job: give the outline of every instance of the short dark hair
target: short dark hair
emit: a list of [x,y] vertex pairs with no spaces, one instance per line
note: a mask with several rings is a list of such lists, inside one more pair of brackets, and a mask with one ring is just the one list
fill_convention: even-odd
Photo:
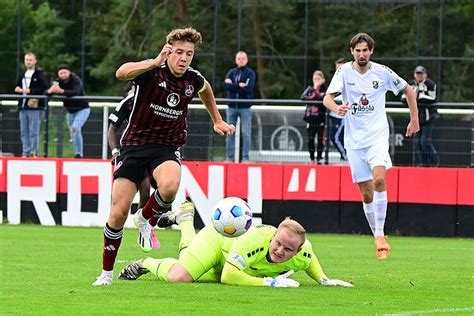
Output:
[[347,62],[345,58],[343,57],[340,58],[335,61],[335,64],[340,64],[345,63]]
[[57,70],[58,72],[63,69],[70,70],[70,67],[66,64],[62,64],[58,66]]
[[368,46],[369,49],[372,50],[374,48],[375,42],[371,36],[366,33],[359,33],[355,35],[354,35],[350,41],[350,46],[353,50],[354,49],[356,45],[361,43],[366,42]]

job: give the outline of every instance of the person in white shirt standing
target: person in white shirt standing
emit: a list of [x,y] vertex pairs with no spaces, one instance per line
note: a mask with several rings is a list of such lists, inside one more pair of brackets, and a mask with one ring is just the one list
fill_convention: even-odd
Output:
[[[407,82],[386,66],[370,61],[371,56],[374,50],[374,41],[367,33],[358,33],[350,41],[350,49],[355,61],[346,63],[338,69],[332,79],[323,102],[328,109],[344,117],[345,130],[344,135],[344,141],[352,176],[353,182],[357,183],[361,194],[364,212],[375,238],[376,254],[378,259],[386,259],[390,250],[390,246],[385,238],[384,229],[387,207],[386,172],[392,165],[389,153],[389,128],[385,108],[385,97],[387,91],[391,91],[396,95],[401,92],[405,93],[410,111],[410,121],[407,127],[406,136],[410,137],[419,131],[419,126],[416,96],[413,90]],[[334,100],[338,94],[342,94],[343,104],[339,107]]]
[[[18,104],[20,127],[20,131],[22,146],[22,157],[37,157],[39,152],[39,138],[41,114],[45,106],[45,100],[34,98],[19,98]],[[37,63],[36,54],[29,52],[24,55],[25,71],[21,73],[17,79],[16,85],[14,90],[16,94],[27,95],[43,95],[47,87],[47,83],[44,72],[41,68],[37,67]]]

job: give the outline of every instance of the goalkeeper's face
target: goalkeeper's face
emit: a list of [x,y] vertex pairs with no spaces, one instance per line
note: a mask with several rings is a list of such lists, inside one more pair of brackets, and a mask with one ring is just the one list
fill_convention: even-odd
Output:
[[292,234],[286,229],[278,229],[270,243],[269,250],[269,255],[272,262],[281,263],[289,260],[298,253],[302,244],[301,236],[299,236]]

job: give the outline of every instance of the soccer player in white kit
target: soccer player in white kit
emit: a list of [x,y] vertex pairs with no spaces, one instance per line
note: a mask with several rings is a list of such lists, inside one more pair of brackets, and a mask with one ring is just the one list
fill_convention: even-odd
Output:
[[[390,90],[396,95],[401,92],[405,93],[410,111],[410,121],[407,127],[406,136],[410,137],[419,131],[419,126],[416,96],[413,90],[407,82],[386,66],[370,61],[374,48],[374,41],[367,33],[358,33],[350,40],[350,50],[355,60],[340,66],[332,79],[323,102],[328,109],[344,117],[345,128],[344,143],[347,153],[353,181],[358,184],[362,199],[364,212],[374,236],[378,259],[386,259],[391,248],[385,238],[384,227],[387,209],[386,170],[392,166],[389,150],[389,128],[385,108],[385,100],[386,92]],[[334,102],[334,98],[342,93],[343,105],[339,106]]]

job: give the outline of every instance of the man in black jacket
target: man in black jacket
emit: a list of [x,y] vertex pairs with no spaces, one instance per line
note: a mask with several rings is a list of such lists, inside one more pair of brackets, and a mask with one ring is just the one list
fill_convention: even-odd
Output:
[[[226,75],[223,85],[224,89],[228,91],[227,98],[232,99],[254,99],[253,92],[255,84],[256,76],[255,72],[248,66],[248,58],[246,53],[240,50],[236,55],[235,60],[237,67],[230,69]],[[236,126],[237,118],[240,117],[240,122],[242,142],[242,161],[249,161],[249,153],[251,145],[251,121],[252,119],[251,102],[229,102],[227,112],[227,122]],[[235,139],[235,135],[227,137],[226,144],[226,160],[230,161],[234,161]]]
[[[78,158],[83,158],[83,139],[81,130],[88,118],[90,113],[89,105],[87,100],[81,100],[65,99],[63,102],[67,112],[67,119],[75,157]],[[48,94],[59,94],[67,96],[84,96],[85,94],[83,83],[80,77],[71,71],[68,65],[64,64],[59,66],[57,71],[58,75],[53,84],[47,91]]]
[[[436,92],[436,83],[427,77],[427,72],[425,67],[418,65],[414,71],[414,79],[408,82],[417,94],[417,98],[420,127],[420,131],[414,136],[414,149],[413,162],[414,166],[438,166],[440,162],[438,154],[433,144],[432,139],[433,123],[439,116],[436,106],[431,105],[436,102],[437,95]],[[402,101],[406,103],[406,97],[402,94]]]
[[[45,105],[45,99],[23,98],[18,101],[21,140],[22,144],[22,157],[35,157],[38,155],[39,147],[39,135],[41,115]],[[45,90],[47,89],[47,82],[43,70],[36,66],[37,62],[36,56],[33,52],[29,52],[24,55],[24,61],[26,68],[26,70],[20,74],[17,80],[15,88],[15,93],[25,95],[43,95]]]

